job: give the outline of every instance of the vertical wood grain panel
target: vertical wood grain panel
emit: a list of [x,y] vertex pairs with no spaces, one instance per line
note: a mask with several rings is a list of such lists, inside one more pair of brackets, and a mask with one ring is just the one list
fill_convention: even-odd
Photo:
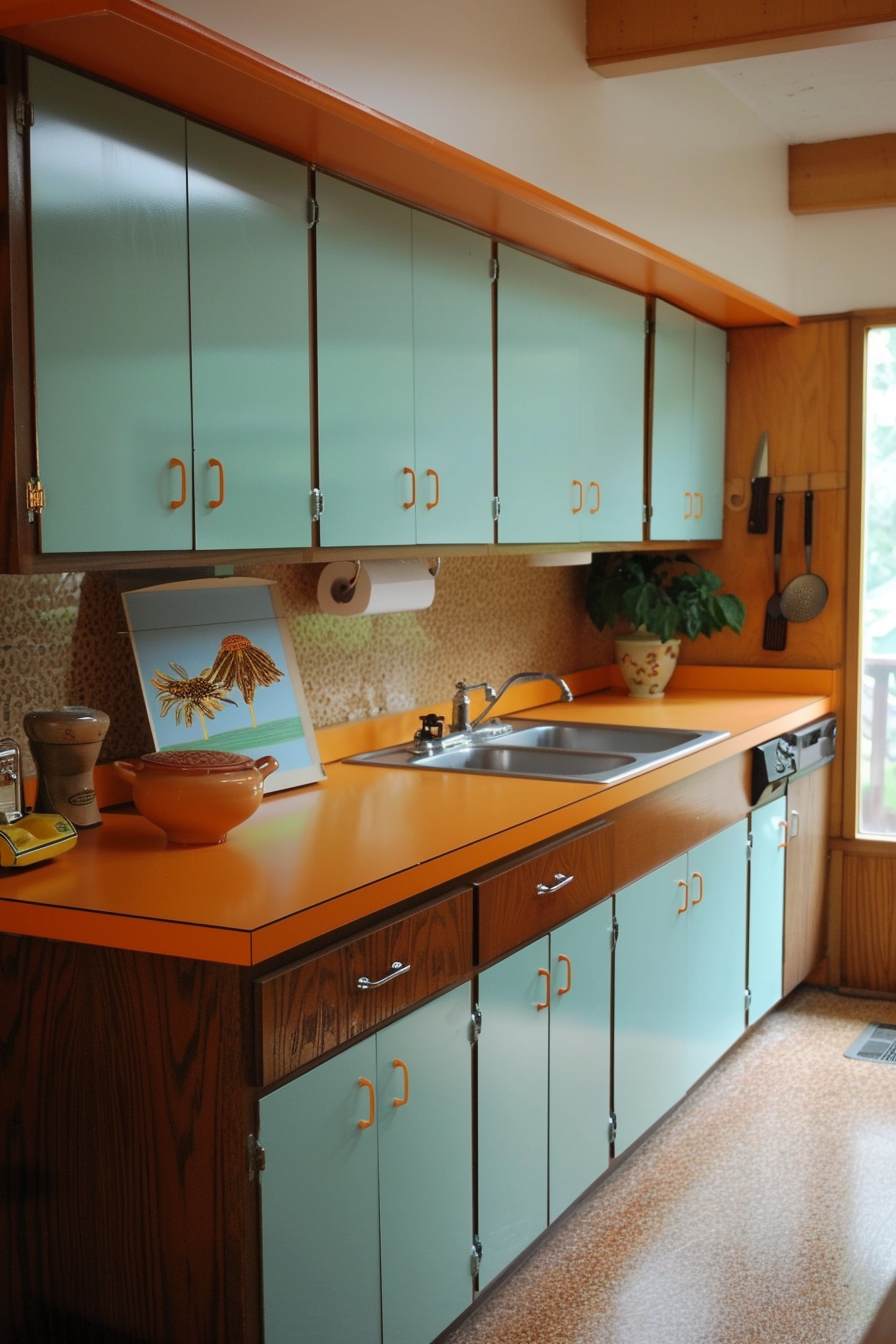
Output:
[[170,1344],[249,1338],[256,1307],[246,1310],[245,1296],[255,1244],[239,1189],[248,1187],[245,1152],[248,1117],[244,1111],[239,1030],[239,971],[235,968],[8,936],[0,940],[0,1130],[5,1136],[0,1183],[0,1339],[45,1344],[74,1339]]
[[[840,667],[844,658],[847,489],[828,489],[816,491],[812,569],[827,580],[830,596],[822,614],[812,621],[788,625],[786,651],[774,652],[762,649],[766,603],[774,588],[772,526],[766,535],[747,534],[749,484],[754,454],[762,431],[769,431],[769,468],[771,476],[846,473],[848,453],[848,378],[849,322],[839,320],[807,323],[795,330],[769,329],[730,332],[725,480],[742,480],[747,494],[743,509],[725,507],[723,544],[699,552],[700,562],[719,574],[747,606],[747,621],[740,637],[727,631],[687,644],[682,651],[682,662],[785,667]],[[783,583],[805,571],[802,493],[787,493],[781,575]]]
[[843,859],[842,900],[842,982],[844,986],[896,994],[896,867],[893,859],[846,854]]

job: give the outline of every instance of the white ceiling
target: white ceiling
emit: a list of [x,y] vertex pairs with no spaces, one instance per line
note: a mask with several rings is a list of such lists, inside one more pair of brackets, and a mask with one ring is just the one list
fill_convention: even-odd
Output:
[[769,126],[790,143],[811,143],[896,131],[896,39],[886,39],[709,65],[707,69],[760,117]]

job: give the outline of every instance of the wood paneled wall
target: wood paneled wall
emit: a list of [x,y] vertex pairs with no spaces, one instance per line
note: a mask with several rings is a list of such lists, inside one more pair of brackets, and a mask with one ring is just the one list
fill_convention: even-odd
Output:
[[[852,454],[861,454],[861,391],[855,375],[861,368],[862,323],[841,317],[807,321],[796,329],[764,328],[730,332],[725,527],[723,544],[694,554],[745,601],[749,614],[741,637],[726,633],[697,641],[684,651],[683,662],[846,669],[850,663],[847,574],[856,564],[859,542],[855,508],[850,520],[849,491],[861,489]],[[852,780],[844,793],[844,765],[849,754],[841,749],[832,771],[828,833],[836,851],[829,905],[827,969],[831,985],[896,996],[896,845],[844,839],[843,818],[851,813]],[[775,492],[785,495],[785,531],[781,570],[782,583],[804,570],[803,499],[807,487],[815,493],[815,533],[811,568],[825,578],[830,592],[826,608],[816,620],[788,626],[786,650],[778,653],[762,649],[766,601],[773,591],[773,521]],[[769,532],[762,537],[747,532],[749,485],[754,453],[763,430],[769,434],[769,468],[772,479]],[[849,728],[849,690],[840,676],[836,707],[842,728]]]

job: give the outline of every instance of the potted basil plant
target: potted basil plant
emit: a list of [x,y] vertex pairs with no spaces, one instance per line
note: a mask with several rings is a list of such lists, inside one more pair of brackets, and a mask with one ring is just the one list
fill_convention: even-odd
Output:
[[695,638],[728,628],[739,634],[743,627],[746,611],[742,600],[730,593],[722,593],[723,580],[687,555],[644,552],[595,553],[586,585],[586,609],[597,630],[621,628],[615,639],[617,662],[633,696],[643,698],[661,696],[677,662],[681,637]]

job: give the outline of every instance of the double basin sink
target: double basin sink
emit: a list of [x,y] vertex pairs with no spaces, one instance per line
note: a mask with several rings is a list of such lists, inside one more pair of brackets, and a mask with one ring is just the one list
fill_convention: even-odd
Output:
[[455,733],[446,737],[381,749],[349,758],[351,763],[482,774],[495,774],[548,780],[614,784],[679,758],[729,736],[727,732],[645,727],[594,723],[510,718],[485,724],[471,733]]

